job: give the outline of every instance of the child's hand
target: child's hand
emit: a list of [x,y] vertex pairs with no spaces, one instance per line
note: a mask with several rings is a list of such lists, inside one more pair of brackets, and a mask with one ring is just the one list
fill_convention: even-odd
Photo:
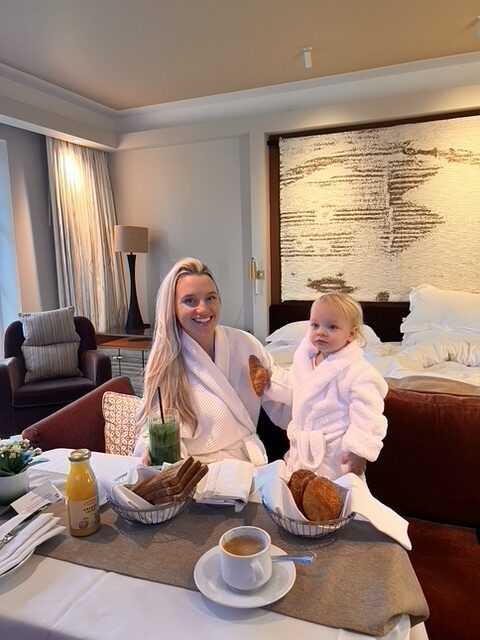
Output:
[[264,367],[258,357],[254,355],[249,355],[249,368],[252,385],[257,397],[261,397],[270,385],[270,371]]
[[346,472],[351,472],[359,476],[360,476],[365,472],[367,461],[363,458],[351,452],[347,452],[343,457],[341,461],[341,464],[346,466],[348,470]]

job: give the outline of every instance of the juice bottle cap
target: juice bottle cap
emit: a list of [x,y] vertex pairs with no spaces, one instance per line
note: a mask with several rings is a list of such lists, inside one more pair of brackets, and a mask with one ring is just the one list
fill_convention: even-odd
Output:
[[69,455],[68,459],[72,462],[77,462],[86,461],[91,457],[91,453],[90,450],[86,449],[79,449],[72,451]]

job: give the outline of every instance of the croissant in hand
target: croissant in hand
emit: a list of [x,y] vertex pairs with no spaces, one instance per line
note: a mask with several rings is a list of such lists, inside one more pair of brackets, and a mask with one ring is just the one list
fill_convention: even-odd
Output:
[[270,372],[262,363],[258,357],[253,354],[249,356],[249,369],[252,385],[257,397],[261,397],[270,385]]

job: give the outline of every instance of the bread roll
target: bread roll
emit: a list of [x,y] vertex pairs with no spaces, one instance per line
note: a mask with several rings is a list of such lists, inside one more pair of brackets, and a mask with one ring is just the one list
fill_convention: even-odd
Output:
[[312,471],[305,469],[300,469],[293,472],[290,478],[288,485],[296,504],[299,509],[303,514],[303,493],[308,482],[317,476]]
[[320,522],[339,518],[342,508],[342,499],[341,494],[338,488],[333,482],[326,478],[322,477],[316,477],[308,482],[303,493],[303,511],[306,517],[310,520]]

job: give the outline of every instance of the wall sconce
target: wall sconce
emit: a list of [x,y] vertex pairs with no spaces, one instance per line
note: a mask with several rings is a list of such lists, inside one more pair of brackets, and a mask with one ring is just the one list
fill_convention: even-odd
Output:
[[125,328],[125,333],[142,333],[146,327],[143,321],[138,303],[136,290],[135,271],[136,253],[148,253],[148,228],[122,225],[114,225],[114,252],[127,253],[130,277],[130,299],[128,313]]
[[258,280],[263,280],[265,277],[265,272],[257,269],[257,264],[256,259],[252,257],[249,261],[248,266],[248,279],[254,281],[254,291],[255,295],[258,295]]

